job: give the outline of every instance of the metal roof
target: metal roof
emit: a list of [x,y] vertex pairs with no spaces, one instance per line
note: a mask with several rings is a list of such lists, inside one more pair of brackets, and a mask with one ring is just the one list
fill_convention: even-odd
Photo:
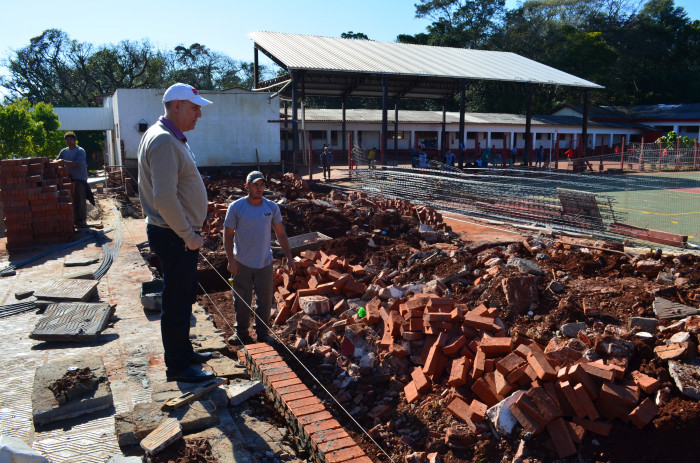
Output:
[[[324,74],[325,92],[312,94],[339,95],[349,84],[353,86],[353,96],[377,96],[376,86],[381,84],[380,77],[373,82],[355,81],[351,79],[333,79],[332,74],[390,76],[390,94],[429,98],[455,92],[455,79],[556,85],[599,89],[604,87],[513,53],[362,40],[324,37],[260,31],[248,34],[255,46],[289,71],[305,71],[307,91],[320,89],[314,75]],[[416,79],[427,78],[439,82],[445,80],[444,85],[448,87],[438,91],[413,91],[417,85]],[[375,87],[372,91],[362,88],[363,84],[371,84]],[[405,85],[415,85],[409,89]]]
[[[697,122],[700,118],[700,103],[691,103],[687,104],[669,104],[647,105],[625,106],[593,106],[589,108],[589,117],[599,119],[607,119],[649,121],[660,121],[665,120],[676,121],[680,121],[684,120]],[[564,105],[580,113],[584,109],[579,105]]]
[[[526,116],[519,114],[497,113],[465,113],[465,125],[509,125],[526,126]],[[442,124],[442,111],[431,111],[399,110],[399,123]],[[545,115],[532,115],[532,126],[573,126],[580,127],[582,123],[582,118],[573,116]],[[305,122],[342,122],[342,109],[313,109],[305,108],[304,113]],[[381,123],[382,117],[382,111],[369,109],[347,109],[346,114],[346,121],[356,123]],[[639,124],[620,122],[590,121],[589,126],[598,127],[621,128],[647,128]],[[445,120],[447,124],[459,124],[459,112],[446,112]],[[387,111],[387,119],[391,124],[394,120],[394,111]]]

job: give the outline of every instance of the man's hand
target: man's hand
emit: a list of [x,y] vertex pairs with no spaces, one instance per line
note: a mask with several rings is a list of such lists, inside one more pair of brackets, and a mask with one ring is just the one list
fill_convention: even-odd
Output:
[[228,263],[227,268],[231,275],[237,275],[239,271],[238,265],[235,259],[229,259]]
[[287,258],[286,263],[287,268],[289,272],[293,275],[296,273],[296,261],[293,259],[291,259]]
[[201,236],[197,234],[193,234],[193,237],[186,241],[185,242],[187,249],[192,250],[196,250],[203,246],[203,240]]

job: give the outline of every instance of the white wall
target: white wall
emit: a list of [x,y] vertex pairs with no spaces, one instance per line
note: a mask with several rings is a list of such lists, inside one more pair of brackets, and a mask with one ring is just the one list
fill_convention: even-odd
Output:
[[[200,92],[204,98],[211,100],[214,104],[202,109],[202,118],[198,121],[195,129],[186,133],[188,142],[196,157],[198,166],[226,166],[280,163],[280,133],[279,124],[267,121],[279,119],[279,97],[270,98],[270,94],[253,92],[242,89],[235,89],[227,92]],[[146,121],[150,127],[163,113],[162,96],[164,90],[152,89],[118,89],[112,98],[115,124],[118,124],[116,146],[118,160],[121,140],[124,144],[124,157],[126,165],[133,165],[137,158],[137,149],[143,134],[137,131],[139,122]],[[259,153],[256,159],[256,147]]]

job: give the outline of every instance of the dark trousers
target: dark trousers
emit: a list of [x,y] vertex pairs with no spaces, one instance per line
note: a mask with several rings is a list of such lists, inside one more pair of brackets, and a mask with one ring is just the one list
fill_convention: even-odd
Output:
[[322,164],[323,174],[324,178],[326,178],[326,174],[329,179],[332,177],[331,176],[330,165],[325,163]]
[[165,363],[168,372],[173,373],[188,367],[193,350],[189,337],[192,306],[196,299],[198,249],[193,251],[186,248],[184,241],[172,230],[152,225],[147,225],[147,232],[150,248],[159,257],[164,282],[162,298],[161,331]]
[[[252,295],[254,289],[256,297],[256,305],[255,312],[263,321],[268,327],[271,313],[271,308],[273,296],[273,265],[272,263],[265,267],[258,269],[248,267],[238,262],[239,272],[233,278],[233,288],[236,292],[233,295],[237,326],[237,333],[248,334],[251,319]],[[266,327],[260,321],[256,321],[256,333],[258,336],[267,332]]]
[[87,193],[85,184],[79,181],[72,181],[74,190],[73,203],[73,210],[74,224],[82,226],[86,224],[86,218],[87,214],[86,201]]

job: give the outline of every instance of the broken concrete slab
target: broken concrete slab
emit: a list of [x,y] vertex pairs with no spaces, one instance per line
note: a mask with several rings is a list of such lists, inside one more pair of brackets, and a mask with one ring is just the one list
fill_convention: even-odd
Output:
[[48,306],[43,316],[38,321],[34,330],[29,336],[33,339],[47,341],[69,341],[86,342],[95,341],[101,332],[107,326],[111,312],[110,304],[104,303],[95,303],[72,302],[68,303],[53,303]]
[[506,265],[509,267],[515,267],[523,273],[529,274],[537,276],[544,276],[544,272],[540,266],[534,262],[529,260],[515,257],[510,257],[508,260]]
[[139,403],[134,405],[133,411],[121,413],[115,416],[115,430],[119,446],[136,445],[156,428],[166,418],[176,418],[182,427],[183,434],[187,434],[200,431],[219,424],[220,420],[218,410],[212,401],[206,400],[192,402],[180,408],[172,410],[161,410],[161,403]]
[[700,314],[700,309],[671,301],[657,296],[653,302],[653,310],[658,319],[673,319],[687,317],[685,316]]
[[528,275],[526,276],[504,278],[502,281],[502,288],[509,306],[517,313],[520,314],[536,309],[539,304],[539,298],[537,286],[537,280],[535,276]]
[[235,378],[247,378],[249,375],[248,370],[241,363],[226,356],[221,356],[207,361],[206,365],[210,367],[218,377],[230,379]]
[[639,317],[631,317],[629,321],[629,329],[638,328],[642,331],[652,333],[656,332],[656,328],[658,324],[658,320],[653,318]]
[[143,463],[143,457],[131,456],[117,455],[113,455],[106,463]]
[[561,326],[561,331],[563,335],[570,338],[574,338],[578,336],[579,331],[586,330],[586,324],[583,322],[574,322],[570,323],[567,323]]
[[700,400],[700,360],[695,360],[691,362],[683,362],[672,360],[668,362],[670,375],[673,379],[681,393],[695,400]]
[[0,435],[0,461],[10,463],[49,463],[49,460],[39,452],[28,445],[22,440],[16,437],[4,435]]
[[182,437],[182,428],[177,419],[169,418],[162,422],[159,426],[144,438],[140,443],[141,446],[147,454],[154,455],[165,449],[169,445]]
[[[43,425],[48,423],[67,419],[107,409],[113,406],[113,397],[103,362],[101,357],[93,356],[89,357],[82,357],[56,362],[37,368],[35,374],[32,398],[33,418],[35,426]],[[48,387],[57,380],[63,377],[69,368],[89,368],[97,379],[97,388],[91,393],[70,400],[62,406]]]
[[90,299],[96,291],[98,281],[77,279],[56,279],[49,282],[44,286],[36,290],[34,295],[37,299],[41,299],[55,301],[86,301]]
[[196,304],[193,307],[193,316],[191,320],[190,337],[192,341],[195,351],[200,352],[222,352],[227,349],[227,345],[223,335],[223,332],[215,327],[212,316],[205,311],[200,305]]
[[505,399],[491,407],[487,411],[487,416],[494,425],[497,432],[501,435],[510,435],[518,422],[510,409],[511,405],[526,391],[518,390]]
[[228,385],[223,387],[226,392],[231,406],[239,405],[248,399],[264,391],[264,386],[261,381],[247,380],[235,380]]

